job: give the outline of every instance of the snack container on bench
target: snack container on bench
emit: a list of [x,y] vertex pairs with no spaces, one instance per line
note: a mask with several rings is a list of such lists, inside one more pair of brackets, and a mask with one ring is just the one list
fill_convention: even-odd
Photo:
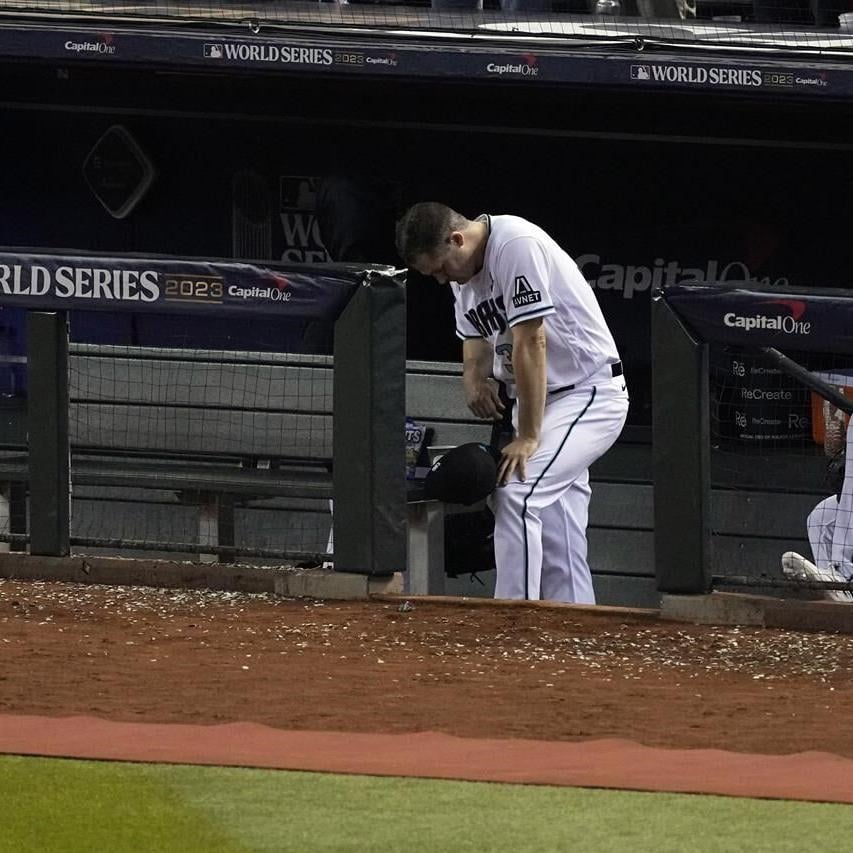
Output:
[[421,458],[425,443],[427,431],[426,427],[406,416],[405,428],[406,479],[411,480],[424,477],[428,469],[421,465]]

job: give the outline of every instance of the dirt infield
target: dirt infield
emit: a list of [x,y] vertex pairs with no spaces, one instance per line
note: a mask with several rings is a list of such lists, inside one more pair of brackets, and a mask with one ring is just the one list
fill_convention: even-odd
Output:
[[85,715],[117,721],[196,724],[255,722],[279,729],[395,734],[430,731],[467,738],[522,738],[556,742],[617,738],[655,747],[716,749],[774,755],[816,750],[853,758],[853,637],[766,629],[719,628],[662,622],[652,617],[581,610],[386,602],[306,602],[247,594],[10,581],[0,581],[0,713],[20,715]]

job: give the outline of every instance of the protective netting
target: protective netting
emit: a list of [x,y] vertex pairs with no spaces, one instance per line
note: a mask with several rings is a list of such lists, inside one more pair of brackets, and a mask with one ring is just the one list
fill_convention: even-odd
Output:
[[398,39],[428,31],[478,33],[488,37],[527,36],[531,39],[600,41],[642,38],[698,43],[848,50],[853,46],[853,6],[849,0],[633,0],[411,0],[396,2],[385,0],[350,0],[346,2],[283,0],[236,3],[219,0],[184,2],[104,2],[100,0],[0,0],[0,11],[19,14],[89,16],[130,21],[195,21],[244,26],[257,30],[296,26],[314,29],[366,28],[392,30]]
[[[813,419],[812,392],[757,351],[744,348],[715,346],[711,347],[711,421],[712,437],[715,445],[735,447],[742,451],[787,451],[813,456],[823,442],[819,421]],[[831,356],[822,360],[800,353],[794,360],[825,363],[827,370],[822,372],[825,376],[844,370],[849,360],[839,356]]]
[[[332,366],[328,357],[262,353],[74,345],[70,361],[70,430],[72,445],[72,540],[126,548],[179,550],[186,544],[197,546],[197,552],[223,557],[245,554],[263,555],[316,553],[325,551],[330,527],[328,498],[316,497],[317,488],[329,487],[332,452]],[[297,469],[307,488],[303,491],[293,481]]]
[[[333,406],[331,356],[170,348],[94,345],[72,344],[69,360],[69,429],[71,445],[71,539],[75,552],[152,556],[156,552],[205,560],[233,560],[244,556],[320,563],[329,549]],[[0,397],[3,421],[0,454],[0,540],[22,550],[27,542],[26,436],[27,420],[24,366],[14,361],[16,393]]]
[[[714,345],[710,347],[710,394],[714,569],[722,583],[739,578],[759,583],[788,582],[793,589],[812,586],[813,581],[840,583],[853,578],[853,530],[849,504],[853,490],[853,478],[845,480],[849,416],[831,399],[827,399],[755,348]],[[782,353],[843,397],[853,398],[853,355],[787,351]],[[853,600],[847,592],[825,590],[816,594]]]

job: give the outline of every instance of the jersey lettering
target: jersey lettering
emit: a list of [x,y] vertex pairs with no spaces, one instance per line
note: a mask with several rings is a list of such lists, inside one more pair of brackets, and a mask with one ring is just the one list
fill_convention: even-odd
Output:
[[489,298],[482,301],[474,308],[466,312],[465,316],[484,338],[489,338],[492,334],[504,332],[508,326],[503,298],[499,296],[495,298]]

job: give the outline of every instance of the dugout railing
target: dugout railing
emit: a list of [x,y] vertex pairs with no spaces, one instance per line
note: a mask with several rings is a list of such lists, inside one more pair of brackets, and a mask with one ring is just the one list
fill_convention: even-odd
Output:
[[[161,258],[70,256],[8,252],[0,255],[0,304],[28,309],[26,356],[16,361],[25,364],[26,394],[3,401],[0,469],[8,521],[3,539],[36,555],[65,556],[73,545],[163,547],[233,559],[242,556],[333,558],[328,547],[310,552],[238,547],[233,541],[233,505],[241,499],[290,497],[327,504],[334,497],[334,562],[336,570],[383,576],[406,568],[406,489],[403,422],[405,418],[405,300],[403,275],[388,268],[362,269],[342,265],[283,266]],[[287,375],[284,395],[235,429],[241,401],[221,399],[230,389],[193,387],[193,370],[205,367],[204,356],[170,355],[188,380],[181,387],[144,388],[140,376],[147,364],[165,364],[171,353],[135,348],[133,353],[111,352],[74,344],[77,375],[70,395],[67,312],[101,308],[246,317],[279,312],[283,340],[299,338],[293,331],[318,318],[334,323],[334,359],[296,354],[250,359],[245,375],[265,369]],[[71,491],[95,490],[106,496],[118,488],[171,490],[199,509],[198,539],[186,543],[126,542],[71,536]],[[143,403],[156,402],[157,421],[142,429]],[[263,442],[252,443],[252,425],[275,424]],[[168,281],[207,282],[188,295]],[[103,387],[82,392],[96,367]],[[262,390],[231,387],[244,398],[250,391],[257,409]],[[240,357],[233,353],[224,363],[233,370]],[[122,306],[115,294],[136,296]],[[140,306],[141,280],[149,303]],[[205,541],[204,529],[217,531]],[[174,383],[175,371],[164,374]]]
[[749,591],[772,595],[818,597],[825,591],[850,588],[841,581],[797,580],[785,576],[779,564],[783,553],[790,550],[811,557],[805,519],[818,500],[832,494],[827,483],[827,457],[821,444],[821,404],[825,401],[850,414],[853,406],[826,377],[853,376],[853,290],[772,287],[748,282],[704,285],[694,284],[657,288],[652,298],[652,372],[655,571],[660,593],[699,594],[714,590]]

